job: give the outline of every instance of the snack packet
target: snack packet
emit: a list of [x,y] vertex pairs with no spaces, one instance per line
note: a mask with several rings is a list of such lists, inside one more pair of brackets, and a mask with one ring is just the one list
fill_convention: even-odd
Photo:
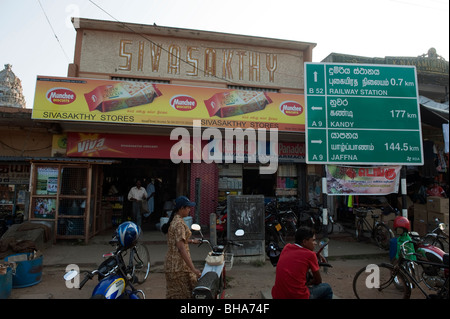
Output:
[[109,112],[150,103],[157,97],[162,95],[160,91],[155,84],[144,82],[133,82],[119,82],[112,85],[106,85],[100,86],[88,93],[84,94],[90,111],[93,111],[97,109],[102,112]]
[[234,90],[215,94],[209,99],[204,101],[210,117],[216,115],[220,117],[227,117],[244,114],[256,111],[263,110],[268,104],[272,103],[272,101],[265,92],[249,91]]

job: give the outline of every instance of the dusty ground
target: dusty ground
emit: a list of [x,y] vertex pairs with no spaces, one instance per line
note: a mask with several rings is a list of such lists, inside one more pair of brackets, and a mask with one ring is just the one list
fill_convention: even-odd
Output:
[[[227,273],[229,281],[229,286],[226,292],[226,298],[233,299],[258,299],[262,298],[262,292],[269,293],[274,283],[275,277],[275,269],[268,260],[264,265],[242,264],[235,264],[231,270]],[[65,269],[62,267],[45,267],[43,271],[42,281],[38,284],[31,287],[23,288],[13,289],[11,294],[10,299],[88,299],[96,283],[96,279],[87,283],[82,290],[76,289],[68,289],[65,284],[63,277]],[[326,272],[322,274],[323,280],[331,285],[336,296],[341,299],[355,299],[352,289],[352,282],[354,274],[361,268],[373,263],[378,263],[385,260],[381,257],[374,256],[369,258],[351,259],[336,259],[329,262],[334,266]],[[155,265],[149,277],[146,282],[138,287],[144,291],[147,299],[165,299],[165,279],[162,265]],[[418,298],[424,298],[419,295]]]

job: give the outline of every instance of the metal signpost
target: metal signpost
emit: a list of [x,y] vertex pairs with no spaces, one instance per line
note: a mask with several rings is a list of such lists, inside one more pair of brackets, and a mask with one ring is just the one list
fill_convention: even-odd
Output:
[[320,164],[409,165],[423,165],[423,152],[416,70],[413,66],[318,63],[305,63],[306,127],[306,163]]

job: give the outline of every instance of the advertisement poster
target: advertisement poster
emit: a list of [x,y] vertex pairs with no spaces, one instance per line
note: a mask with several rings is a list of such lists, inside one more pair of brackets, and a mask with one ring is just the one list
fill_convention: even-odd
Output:
[[201,125],[205,127],[266,129],[275,128],[281,131],[290,131],[294,132],[305,131],[304,95],[254,91],[187,86],[131,81],[120,81],[74,78],[63,78],[38,76],[32,115],[32,119],[70,121],[97,122],[182,126],[193,126],[193,120],[201,120]]
[[397,193],[399,184],[401,166],[360,167],[350,166],[326,165],[327,191],[327,195],[346,195],[350,194],[355,195],[384,195],[392,193]]
[[[70,157],[91,157],[122,158],[141,158],[170,159],[174,156],[171,155],[172,147],[177,141],[171,140],[169,136],[133,135],[114,134],[104,133],[81,133],[69,132],[67,135],[67,155]],[[187,146],[190,151],[188,154],[176,154],[177,157],[189,159],[194,157],[193,152],[200,153],[202,149],[196,150],[191,143]],[[208,141],[203,141],[204,145]]]
[[[170,159],[174,156],[172,148],[177,143],[175,150],[179,150],[180,144],[184,141],[170,140],[170,136],[134,135],[130,135],[103,133],[84,133],[68,132],[66,137],[67,147],[66,154],[70,157],[88,157],[121,158],[141,158]],[[283,142],[278,142],[278,162],[291,162],[300,163],[305,162],[305,143]],[[210,140],[202,140],[199,149],[191,142],[187,146],[190,151],[188,154],[175,154],[177,158],[186,159],[201,158],[203,151]],[[249,149],[249,144],[246,139],[243,146],[243,152],[246,162],[250,161],[249,154],[256,155],[258,150],[255,146]],[[266,155],[274,154],[273,146],[269,141],[265,147]],[[235,151],[239,144],[235,139],[233,142],[238,144],[230,147]],[[224,159],[226,154],[222,150]],[[222,142],[222,148],[225,146]],[[252,160],[256,161],[256,157]]]
[[56,199],[50,198],[37,198],[36,201],[34,209],[34,216],[35,218],[39,218],[54,219],[56,215]]
[[38,167],[37,171],[36,190],[36,195],[53,195],[57,193],[58,179],[58,169],[50,167]]

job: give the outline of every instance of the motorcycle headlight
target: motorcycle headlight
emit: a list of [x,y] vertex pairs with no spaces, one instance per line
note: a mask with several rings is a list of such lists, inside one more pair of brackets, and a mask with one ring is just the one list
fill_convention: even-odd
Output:
[[446,226],[444,223],[440,223],[439,226],[440,230],[443,230],[441,231],[445,230]]

